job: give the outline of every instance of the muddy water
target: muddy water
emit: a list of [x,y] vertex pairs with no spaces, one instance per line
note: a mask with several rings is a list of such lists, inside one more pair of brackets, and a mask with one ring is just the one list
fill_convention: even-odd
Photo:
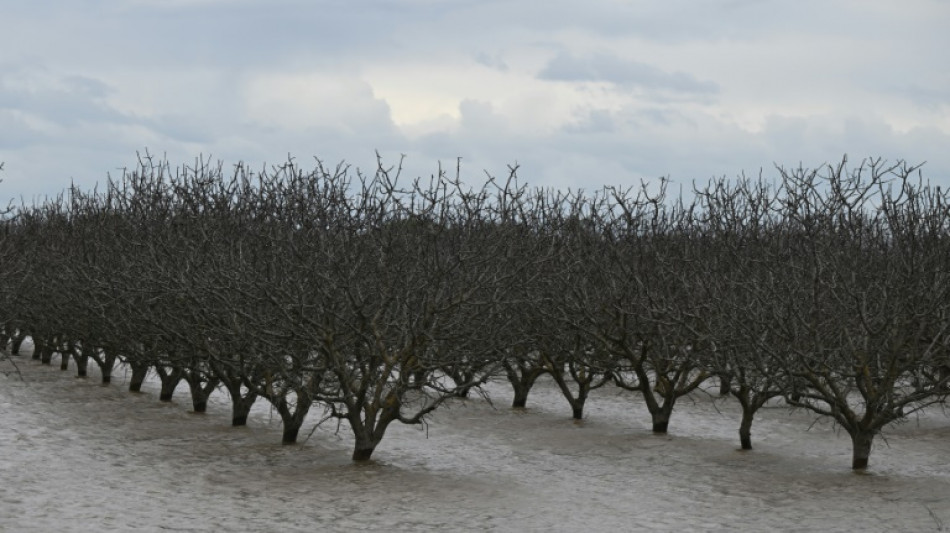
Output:
[[577,424],[553,384],[541,383],[531,395],[528,410],[509,410],[510,392],[500,383],[489,388],[494,408],[483,399],[459,400],[435,414],[428,428],[393,427],[376,453],[376,462],[361,466],[351,464],[348,430],[329,423],[313,428],[321,413],[313,413],[301,436],[314,431],[301,446],[280,446],[279,419],[258,402],[247,428],[231,428],[227,395],[215,394],[206,415],[190,414],[187,387],[180,387],[172,404],[158,403],[158,384],[150,379],[140,395],[126,392],[128,374],[117,368],[112,385],[100,386],[94,368],[86,380],[21,357],[22,382],[15,374],[0,377],[0,531],[88,531],[129,530],[204,531],[225,528],[235,531],[466,530],[529,531],[711,530],[750,531],[933,531],[950,527],[950,419],[938,411],[892,429],[873,449],[870,475],[850,472],[850,440],[825,421],[812,425],[813,417],[778,406],[766,408],[753,428],[754,452],[738,452],[736,405],[701,394],[682,402],[672,418],[670,436],[652,436],[646,411],[637,397],[611,389],[598,391],[589,402],[587,419]]

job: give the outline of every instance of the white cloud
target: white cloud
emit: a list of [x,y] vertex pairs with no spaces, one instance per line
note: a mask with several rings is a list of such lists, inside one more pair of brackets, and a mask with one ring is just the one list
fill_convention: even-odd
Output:
[[943,56],[950,47],[950,4],[942,0],[862,1],[853,0],[743,1],[552,0],[543,4],[518,0],[368,0],[364,2],[284,0],[169,0],[13,2],[0,18],[0,161],[6,161],[0,197],[60,191],[72,177],[85,184],[135,160],[135,150],[146,148],[185,163],[200,153],[257,164],[287,157],[345,159],[365,168],[374,165],[376,148],[392,161],[406,153],[407,174],[430,174],[437,162],[463,157],[463,170],[480,180],[483,168],[499,174],[517,160],[530,183],[592,187],[666,175],[684,181],[771,167],[772,162],[815,164],[849,155],[928,160],[925,173],[950,185],[950,74]]
[[357,133],[367,127],[389,127],[390,117],[389,108],[385,101],[375,97],[372,88],[361,80],[338,74],[322,72],[298,73],[264,72],[250,78],[243,89],[247,118],[254,123],[267,127],[297,130],[313,128]]

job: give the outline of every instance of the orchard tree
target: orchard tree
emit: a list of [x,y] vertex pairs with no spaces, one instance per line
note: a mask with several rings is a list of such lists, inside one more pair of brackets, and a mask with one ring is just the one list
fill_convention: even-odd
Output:
[[819,170],[781,170],[786,190],[784,214],[792,246],[785,267],[774,266],[780,292],[791,293],[785,315],[775,322],[778,333],[796,346],[787,370],[795,380],[787,400],[792,404],[832,418],[852,436],[854,469],[866,469],[874,437],[887,425],[946,398],[948,378],[932,371],[946,360],[950,311],[950,254],[948,248],[948,197],[913,176],[917,169],[900,162],[888,165],[879,160],[865,161],[849,171],[845,162]]
[[782,250],[787,246],[778,230],[781,220],[777,214],[777,190],[760,177],[755,180],[741,176],[732,182],[722,179],[711,181],[705,189],[696,191],[700,209],[702,258],[695,270],[694,297],[703,302],[705,311],[699,316],[703,330],[709,334],[709,348],[701,355],[707,371],[721,378],[721,392],[734,396],[740,404],[742,413],[739,430],[741,449],[752,450],[751,429],[756,412],[771,400],[784,395],[789,381],[783,370],[792,346],[783,345],[774,333],[775,307],[782,308],[789,297],[779,298],[770,287],[774,282],[772,267],[784,259]]

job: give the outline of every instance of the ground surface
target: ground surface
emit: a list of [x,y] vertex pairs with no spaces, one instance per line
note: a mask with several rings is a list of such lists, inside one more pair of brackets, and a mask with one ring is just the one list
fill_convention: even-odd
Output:
[[[753,429],[754,452],[737,451],[738,409],[734,402],[700,394],[679,403],[668,436],[654,436],[641,398],[612,389],[597,391],[589,401],[586,420],[575,424],[565,401],[550,382],[540,383],[532,393],[527,410],[509,410],[510,391],[502,382],[489,387],[494,409],[483,399],[460,400],[434,414],[427,433],[404,425],[391,428],[370,465],[351,464],[349,430],[325,423],[300,446],[280,446],[279,418],[260,400],[246,428],[231,428],[227,394],[215,394],[206,415],[190,414],[187,386],[180,387],[172,404],[159,403],[157,381],[150,380],[139,395],[126,392],[128,373],[118,368],[111,386],[100,386],[92,364],[90,379],[75,379],[73,369],[66,373],[19,356],[23,378],[0,375],[0,531],[209,531],[493,530],[504,531],[950,531],[950,418],[938,410],[892,429],[874,445],[868,475],[850,472],[850,440],[825,421],[811,426],[813,416],[778,406],[763,409]],[[320,417],[317,411],[301,433],[304,438]]]

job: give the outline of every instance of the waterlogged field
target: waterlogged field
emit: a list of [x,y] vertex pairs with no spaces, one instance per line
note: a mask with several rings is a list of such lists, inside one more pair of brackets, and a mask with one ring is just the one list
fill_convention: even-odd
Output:
[[[891,429],[875,442],[867,474],[851,472],[851,440],[827,421],[777,405],[761,410],[753,430],[755,451],[738,452],[738,410],[734,401],[699,393],[680,401],[672,419],[669,436],[653,436],[648,413],[637,396],[610,387],[596,391],[588,403],[586,420],[571,421],[569,408],[552,383],[543,381],[532,391],[527,410],[510,410],[511,392],[501,381],[486,388],[495,406],[481,398],[454,401],[434,414],[427,428],[392,426],[369,465],[353,465],[348,428],[320,422],[320,411],[312,413],[298,446],[280,446],[279,418],[260,400],[246,428],[230,428],[230,407],[226,394],[215,393],[206,415],[191,414],[187,386],[182,385],[170,405],[158,402],[158,381],[148,381],[140,394],[128,394],[126,371],[117,369],[110,386],[101,386],[93,364],[87,380],[19,356],[22,380],[15,374],[0,377],[0,531],[209,531],[493,530],[504,531],[950,531],[950,416],[936,409]],[[2,361],[0,370],[11,371],[10,362]]]

